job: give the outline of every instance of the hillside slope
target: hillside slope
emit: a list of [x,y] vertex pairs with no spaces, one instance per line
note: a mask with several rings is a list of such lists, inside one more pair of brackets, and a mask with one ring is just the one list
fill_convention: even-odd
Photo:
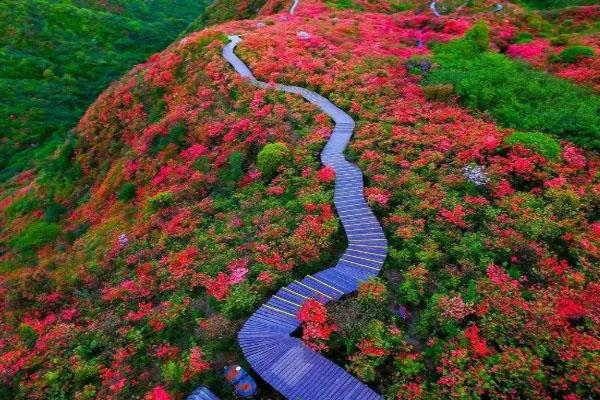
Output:
[[[253,19],[221,23],[189,34],[134,69],[100,95],[59,150],[44,162],[38,175],[25,171],[4,183],[0,196],[0,399],[182,399],[197,385],[207,385],[223,399],[234,398],[219,372],[230,361],[248,367],[235,338],[241,326],[273,293],[295,280],[332,266],[346,243],[332,200],[335,174],[320,164],[319,155],[333,128],[328,116],[296,96],[253,86],[241,79],[221,55],[229,34],[244,38],[235,52],[262,81],[302,86],[319,93],[350,114],[358,124],[346,155],[365,175],[364,196],[382,224],[390,249],[380,278],[360,284],[357,295],[328,306],[307,302],[298,315],[303,340],[387,399],[586,399],[600,396],[600,202],[600,156],[589,144],[593,123],[566,135],[506,98],[530,75],[543,82],[555,82],[565,69],[589,67],[585,79],[560,80],[561,101],[548,103],[536,84],[523,91],[558,115],[578,106],[587,116],[598,78],[597,53],[584,53],[571,64],[549,60],[571,45],[597,46],[596,6],[539,14],[509,3],[501,13],[492,13],[493,1],[478,1],[437,19],[422,2],[393,2],[301,0],[296,16],[285,12],[290,2],[266,1]],[[458,83],[452,78],[484,67],[490,61],[520,74],[503,74],[506,84],[472,72]],[[516,131],[513,122],[517,116],[540,123],[539,131]],[[500,110],[476,107],[499,92]],[[263,398],[279,398],[269,385],[259,380]]]
[[0,181],[32,166],[34,159],[41,160],[51,154],[97,95],[112,81],[152,53],[165,47],[202,11],[208,2],[204,0],[156,0],[150,5],[142,0],[104,2],[71,0],[58,2],[43,0],[24,1],[6,0],[0,6],[0,65]]

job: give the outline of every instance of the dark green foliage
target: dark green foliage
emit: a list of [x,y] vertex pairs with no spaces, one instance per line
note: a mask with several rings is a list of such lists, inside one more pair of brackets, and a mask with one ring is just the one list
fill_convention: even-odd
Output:
[[172,192],[161,192],[152,197],[148,199],[147,210],[148,212],[153,213],[160,209],[172,204],[174,201],[174,197]]
[[121,187],[119,191],[117,196],[118,200],[122,201],[123,202],[128,202],[135,198],[136,192],[136,185],[130,182],[125,182]]
[[332,1],[327,1],[327,5],[334,8],[339,9],[354,9],[359,10],[362,8],[357,5],[351,0],[330,0]]
[[13,202],[5,211],[6,215],[11,218],[18,217],[29,213],[33,211],[41,206],[39,199],[31,195],[27,195]]
[[43,221],[35,221],[28,225],[21,234],[11,239],[10,244],[16,251],[21,253],[35,250],[57,239],[61,232],[60,226],[56,224]]
[[244,154],[240,152],[236,151],[231,154],[229,158],[229,165],[223,169],[222,180],[230,182],[236,182],[241,178],[243,174],[243,170]]
[[520,33],[519,31],[514,41],[516,43],[528,43],[532,41],[533,39],[533,35],[530,33],[521,31]]
[[213,25],[232,20],[243,19],[249,19],[255,16],[260,9],[266,2],[266,0],[215,0],[211,5],[207,7],[205,12],[201,14],[198,18],[191,23],[186,30],[186,32],[191,32],[203,29],[204,27]]
[[560,35],[556,37],[551,39],[551,44],[554,46],[564,46],[568,44],[569,43],[569,39],[567,35]]
[[271,143],[264,146],[264,148],[258,153],[257,165],[264,177],[269,178],[273,176],[277,171],[277,170],[285,161],[290,155],[288,147],[283,143]]
[[529,148],[548,159],[555,160],[561,155],[562,149],[558,141],[546,134],[538,132],[516,132],[505,139],[507,144],[521,144],[528,148]]
[[44,219],[46,222],[55,223],[59,222],[61,216],[66,212],[66,208],[62,205],[53,201],[51,201],[46,207],[44,211]]
[[556,60],[557,61],[565,63],[575,63],[579,61],[584,58],[589,58],[594,57],[595,53],[591,47],[577,45],[579,46],[572,46],[568,47],[561,51]]
[[[424,81],[424,85],[452,84],[455,92],[465,106],[487,112],[503,125],[524,131],[539,131],[554,134],[584,146],[596,149],[600,148],[600,97],[586,89],[543,72],[535,71],[527,64],[510,59],[501,54],[480,51],[482,43],[478,40],[482,35],[469,33],[466,38],[434,46],[435,60],[441,67],[428,74]],[[474,42],[468,38],[477,38],[478,42]]]
[[156,137],[151,146],[150,150],[150,154],[155,155],[172,143],[179,149],[185,147],[187,143],[187,130],[186,126],[182,123],[178,123],[171,128],[166,136],[160,135]]
[[34,0],[29,1],[5,0],[0,3],[0,125],[0,180],[5,180],[17,173],[30,167],[53,151],[81,116],[85,109],[106,86],[133,65],[142,61],[152,53],[165,47],[201,12],[209,0],[156,0],[150,4],[143,0],[97,2],[85,0],[66,0],[62,1]]
[[221,311],[229,318],[233,320],[247,317],[257,306],[260,300],[258,295],[246,281],[233,287],[230,294],[224,302]]
[[519,2],[524,5],[531,8],[538,9],[550,9],[567,7],[588,5],[597,4],[597,0],[520,0]]
[[35,344],[38,338],[38,335],[36,331],[30,326],[26,324],[21,324],[19,331],[19,334],[26,346],[31,349]]

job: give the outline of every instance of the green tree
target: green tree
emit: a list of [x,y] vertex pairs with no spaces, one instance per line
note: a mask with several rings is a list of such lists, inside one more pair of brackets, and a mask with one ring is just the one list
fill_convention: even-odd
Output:
[[284,164],[286,160],[290,157],[290,152],[287,146],[283,143],[272,143],[268,144],[258,153],[257,164],[264,177],[268,179],[272,177],[277,171],[280,166]]

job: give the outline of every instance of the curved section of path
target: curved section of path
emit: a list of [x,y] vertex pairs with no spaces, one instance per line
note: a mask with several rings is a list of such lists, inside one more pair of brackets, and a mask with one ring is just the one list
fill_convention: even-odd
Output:
[[430,5],[430,8],[436,17],[440,17],[443,15],[438,11],[436,1],[432,1]]
[[289,11],[290,14],[294,15],[297,7],[298,7],[299,3],[300,0],[294,0],[292,5]]
[[238,335],[239,343],[245,356],[255,371],[267,382],[288,399],[299,400],[362,400],[381,399],[383,398],[346,371],[306,346],[302,341],[290,336],[301,324],[296,318],[297,312],[305,300],[313,298],[325,303],[339,299],[344,295],[355,291],[361,282],[379,274],[387,254],[387,242],[382,228],[365,199],[363,193],[363,176],[359,168],[345,159],[343,153],[353,133],[355,123],[351,117],[324,97],[301,87],[277,84],[272,85],[256,80],[251,71],[234,53],[235,47],[242,40],[237,36],[229,36],[230,43],[225,46],[223,55],[239,74],[259,88],[270,88],[299,95],[318,107],[335,121],[335,127],[321,155],[322,164],[335,168],[336,176],[334,203],[348,239],[349,246],[334,266],[282,288],[255,312],[247,321]]

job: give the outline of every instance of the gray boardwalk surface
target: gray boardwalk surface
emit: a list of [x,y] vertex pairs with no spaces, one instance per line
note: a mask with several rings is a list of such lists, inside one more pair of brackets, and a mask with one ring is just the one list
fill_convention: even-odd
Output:
[[328,142],[321,154],[321,160],[324,165],[333,167],[336,173],[334,204],[348,238],[349,247],[333,267],[308,276],[281,289],[264,304],[248,319],[238,335],[239,342],[245,356],[252,367],[263,379],[288,399],[299,400],[360,400],[381,399],[383,398],[346,371],[306,346],[299,340],[290,336],[300,325],[295,314],[306,299],[313,298],[325,303],[339,299],[344,295],[355,291],[361,282],[378,275],[387,255],[387,241],[381,226],[365,200],[363,193],[363,176],[359,168],[345,159],[343,153],[353,133],[355,122],[349,115],[325,98],[304,88],[278,84],[272,85],[256,80],[249,68],[233,52],[242,38],[230,35],[230,41],[223,50],[223,56],[240,75],[259,88],[270,88],[299,95],[315,105],[334,120],[335,127]]

